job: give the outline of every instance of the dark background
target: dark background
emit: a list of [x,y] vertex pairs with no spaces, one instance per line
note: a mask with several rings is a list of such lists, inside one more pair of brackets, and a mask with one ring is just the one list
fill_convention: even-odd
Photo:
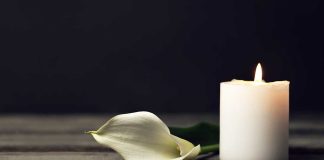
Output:
[[258,62],[263,63],[265,81],[291,80],[291,111],[324,111],[323,101],[324,81],[324,44],[323,1],[289,1],[271,0],[244,1],[240,0],[198,1],[185,0],[141,1],[132,0],[120,1],[92,1],[88,0],[56,1],[29,1],[5,0],[0,2],[0,87],[0,112],[40,113],[123,112],[146,110],[157,112],[219,112],[219,83],[233,79],[253,80],[255,67]]

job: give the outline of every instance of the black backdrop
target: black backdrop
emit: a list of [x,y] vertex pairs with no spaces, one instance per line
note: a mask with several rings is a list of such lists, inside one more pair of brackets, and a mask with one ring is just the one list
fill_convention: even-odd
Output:
[[258,61],[263,64],[265,81],[282,80],[286,79],[291,81],[291,110],[318,111],[324,110],[322,103],[324,86],[324,44],[323,5],[321,1],[284,1],[276,0],[250,1],[232,0],[210,1],[172,0],[156,1],[138,1],[134,0],[118,1],[92,1],[88,0],[58,1],[29,1],[5,0],[0,2],[0,40],[0,112],[43,113],[116,112],[128,112],[140,110],[147,110],[157,112],[219,112],[219,82],[234,79],[253,79],[254,69]]

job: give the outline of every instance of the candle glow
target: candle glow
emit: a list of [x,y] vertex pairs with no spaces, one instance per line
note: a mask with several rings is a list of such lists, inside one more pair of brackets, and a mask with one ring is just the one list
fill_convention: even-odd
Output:
[[254,80],[254,82],[262,82],[263,81],[262,78],[262,68],[260,63],[259,62],[256,68]]

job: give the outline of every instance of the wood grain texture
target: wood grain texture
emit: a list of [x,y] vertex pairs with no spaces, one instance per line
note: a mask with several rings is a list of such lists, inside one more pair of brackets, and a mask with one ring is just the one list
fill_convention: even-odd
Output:
[[[109,148],[102,147],[95,142],[92,137],[83,132],[96,129],[106,122],[113,115],[0,115],[0,160],[52,160],[56,159],[63,160],[99,160],[103,159],[116,160],[121,160],[120,156]],[[293,115],[291,119],[290,138],[290,158],[296,160],[315,160],[324,159],[324,118],[319,115]],[[159,115],[168,125],[177,126],[188,126],[201,121],[205,121],[214,123],[218,123],[218,116],[207,114],[169,114],[167,115]],[[207,159],[210,160],[218,160],[217,155]]]

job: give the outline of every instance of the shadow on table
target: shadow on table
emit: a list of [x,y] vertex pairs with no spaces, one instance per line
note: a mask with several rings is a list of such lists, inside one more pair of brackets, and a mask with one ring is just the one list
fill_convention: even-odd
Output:
[[[290,147],[289,152],[289,160],[324,160],[324,149],[320,148],[316,149],[312,148],[298,147]],[[219,160],[218,155],[220,153],[211,153],[213,154],[209,154],[203,155],[197,158],[197,160]]]
[[289,152],[290,156],[290,160],[323,160],[324,158],[324,149],[322,148],[315,148],[297,147],[290,147]]

